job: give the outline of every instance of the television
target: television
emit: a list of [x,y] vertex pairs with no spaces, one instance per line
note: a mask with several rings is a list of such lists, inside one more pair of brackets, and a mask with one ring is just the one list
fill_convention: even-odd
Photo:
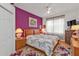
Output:
[[76,25],[76,23],[77,25],[76,20],[72,20],[67,22],[67,26],[69,26]]
[[71,23],[73,22],[69,21],[67,22],[67,26],[71,26]]

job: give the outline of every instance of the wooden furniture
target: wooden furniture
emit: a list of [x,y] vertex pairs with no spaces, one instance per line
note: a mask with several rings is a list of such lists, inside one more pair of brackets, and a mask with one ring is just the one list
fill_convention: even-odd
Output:
[[29,35],[33,35],[33,29],[24,29],[24,37],[28,36]]
[[79,39],[77,40],[76,40],[73,38],[71,38],[71,41],[72,45],[71,43],[72,49],[72,55],[75,56],[79,56]]
[[66,48],[70,47],[68,48],[72,47],[66,43],[65,42],[64,40],[60,40],[59,43],[59,45],[61,45],[65,47]]
[[[75,38],[73,38],[73,37],[76,37],[76,34],[75,35],[73,30],[67,30],[65,31],[65,41],[67,44],[71,45],[71,48],[72,48],[72,54],[73,56],[79,56],[79,39],[75,39]],[[72,36],[74,36],[72,37]]]
[[69,30],[65,30],[65,43],[69,44],[70,46],[71,42],[70,43],[71,39],[73,31]]
[[17,50],[20,49],[24,47],[26,43],[26,36],[30,35],[34,35],[34,30],[36,35],[37,34],[39,33],[37,28],[36,31],[33,29],[24,29],[24,34],[23,32],[24,38],[21,39],[21,38],[18,39],[17,37],[16,40],[15,47],[16,45],[15,49]]
[[17,50],[20,49],[24,47],[26,43],[26,39],[22,38],[24,39],[16,39],[15,47],[16,45],[15,49]]
[[24,29],[24,37],[29,36],[27,35],[31,35],[40,34],[40,33],[39,29]]

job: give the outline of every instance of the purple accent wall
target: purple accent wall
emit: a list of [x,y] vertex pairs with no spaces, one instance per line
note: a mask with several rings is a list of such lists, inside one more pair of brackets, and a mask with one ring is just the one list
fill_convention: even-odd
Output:
[[[37,27],[38,29],[41,24],[42,26],[42,18],[33,14],[23,10],[19,8],[15,7],[16,9],[16,28],[20,28],[25,29],[26,28],[30,28],[29,25],[29,19],[28,21],[29,17],[31,17],[38,19],[37,20]],[[35,28],[34,27],[34,29],[35,29]]]

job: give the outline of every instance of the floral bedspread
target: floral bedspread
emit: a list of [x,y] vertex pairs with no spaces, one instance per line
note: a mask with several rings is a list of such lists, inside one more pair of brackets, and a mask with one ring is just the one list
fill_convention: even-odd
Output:
[[25,47],[12,53],[11,54],[10,56],[44,56],[46,55],[42,52],[40,52],[40,51],[28,46]]
[[57,36],[47,35],[31,35],[27,37],[27,42],[25,43],[27,43],[42,50],[46,52],[46,54],[50,56],[52,53],[53,47],[54,49],[55,41],[57,41],[59,38]]
[[58,46],[54,52],[54,56],[71,56],[71,51],[72,53],[71,48],[67,47],[69,48],[64,48],[66,47],[59,45],[61,46]]

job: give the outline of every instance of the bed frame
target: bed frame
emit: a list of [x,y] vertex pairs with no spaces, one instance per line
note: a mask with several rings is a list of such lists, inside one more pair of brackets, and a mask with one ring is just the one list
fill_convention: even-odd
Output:
[[47,56],[47,55],[44,51],[40,49],[35,47],[28,44],[25,45],[27,46],[34,50],[38,52],[43,56]]
[[40,31],[40,29],[24,29],[24,37],[25,37],[29,35],[41,34]]
[[[39,30],[40,29],[24,29],[24,37],[27,37],[29,35],[41,34]],[[42,50],[37,48],[26,43],[26,45],[28,45],[28,46],[33,48],[39,51],[41,52],[39,53],[44,53],[46,56],[46,53]],[[58,40],[55,45],[52,52],[54,52],[54,51],[58,45],[59,44],[59,40]],[[27,39],[26,40],[27,42]],[[52,53],[52,55],[53,55],[53,54]]]
[[[24,29],[24,34],[23,32],[24,37],[26,37],[30,35],[41,34],[39,29]],[[28,46],[33,49],[40,52],[42,55],[47,56],[47,55],[44,51],[40,49],[30,45],[26,43],[26,46]],[[26,40],[27,42],[27,39]]]

